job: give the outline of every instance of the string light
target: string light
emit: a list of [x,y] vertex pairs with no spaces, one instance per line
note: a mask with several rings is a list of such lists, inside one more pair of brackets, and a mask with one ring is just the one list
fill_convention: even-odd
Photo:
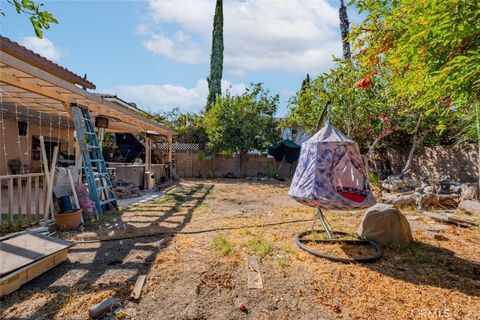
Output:
[[71,114],[67,113],[67,157],[69,161],[70,159],[70,115]]
[[[2,146],[5,162],[4,160],[5,168],[5,173],[8,174],[7,158],[7,154],[5,136],[5,124],[4,119],[3,112],[4,111],[0,112],[1,117],[1,121],[2,139],[3,139],[2,144],[3,148]],[[0,94],[0,102],[3,106],[3,94]]]
[[29,122],[30,118],[30,108],[27,108],[26,112],[27,130],[26,134],[27,140],[26,138],[27,143],[26,152],[25,151],[26,158],[26,162],[28,162],[32,160],[29,155],[29,151],[31,144],[31,143],[29,139],[30,135],[30,126]]
[[[16,103],[14,105],[15,118],[17,127],[17,145],[18,153],[22,165],[27,164],[34,159],[30,159],[29,146],[26,147],[26,152],[22,152],[20,133],[18,129],[18,122],[20,119],[21,112],[19,112],[19,106],[26,108],[27,136],[28,138],[31,132],[30,128],[30,121],[38,117],[39,131],[39,135],[42,136],[46,133],[42,128],[46,123],[44,117],[45,113],[49,113],[49,118],[48,122],[49,128],[48,132],[50,140],[52,138],[54,122],[52,115],[53,112],[43,112],[40,110],[36,110],[26,104],[31,103],[32,102],[9,93],[2,88],[0,88],[0,103],[3,107],[3,99],[4,95],[9,96],[16,99]],[[1,128],[0,126],[1,137],[0,141],[2,145],[1,148],[3,150],[5,174],[8,174],[8,160],[7,162],[8,155],[6,143],[6,119],[3,110],[9,110],[6,108],[1,108],[4,109],[0,112],[0,116]],[[60,136],[61,132],[62,114],[58,113],[58,130],[57,143],[60,148]],[[67,112],[67,131],[68,139],[70,139],[70,129],[69,116]],[[31,116],[31,114],[38,114],[38,116]],[[41,172],[45,171],[43,170],[43,166],[41,166]],[[69,151],[67,142],[67,150]],[[33,157],[33,149],[31,153]],[[27,137],[27,143],[29,140]]]
[[[17,144],[18,154],[21,165],[24,164],[22,157],[21,146],[20,136],[19,127],[18,107],[18,106],[19,105],[15,104],[15,120],[17,127],[16,134],[17,132]],[[20,173],[23,173],[21,170],[20,171]],[[21,169],[21,166],[20,167]]]

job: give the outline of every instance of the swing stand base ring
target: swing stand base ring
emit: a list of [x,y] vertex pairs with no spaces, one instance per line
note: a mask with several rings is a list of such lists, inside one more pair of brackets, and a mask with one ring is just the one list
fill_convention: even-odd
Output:
[[[298,247],[303,250],[313,255],[333,261],[337,262],[348,263],[368,263],[377,261],[383,257],[383,253],[379,245],[373,241],[366,239],[344,240],[346,239],[320,239],[306,238],[306,236],[317,234],[324,234],[327,232],[320,230],[308,230],[298,233],[295,237],[295,241]],[[343,258],[322,253],[317,251],[306,245],[308,243],[328,243],[332,244],[339,243],[337,244],[360,245],[368,245],[375,251],[374,255],[362,257],[354,258]],[[334,232],[334,235],[350,235],[344,232]]]

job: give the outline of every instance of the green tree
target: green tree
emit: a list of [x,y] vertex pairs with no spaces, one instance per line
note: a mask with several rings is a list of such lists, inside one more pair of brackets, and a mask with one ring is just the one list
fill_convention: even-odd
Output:
[[398,92],[397,100],[408,101],[409,107],[420,110],[427,115],[435,113],[440,115],[437,127],[439,131],[446,130],[448,124],[452,125],[451,119],[456,117],[452,113],[473,114],[480,98],[480,5],[479,1],[457,0],[431,1],[417,1],[413,0],[401,1],[389,0],[385,1],[363,0],[355,2],[360,12],[368,12],[364,21],[352,30],[352,37],[354,41],[354,48],[359,51],[358,58],[366,67],[375,68],[379,66],[388,67],[393,74],[390,84]]
[[[449,140],[449,136],[455,135],[458,141],[475,140],[480,141],[480,130],[476,130],[478,118],[478,108],[480,97],[480,5],[479,1],[457,0],[431,1],[424,0],[420,1],[411,0],[403,1],[389,0],[383,1],[359,0],[354,2],[361,13],[367,13],[366,17],[360,25],[352,29],[353,48],[358,54],[356,58],[367,68],[374,68],[388,69],[392,75],[389,83],[396,93],[396,101],[405,106],[404,112],[415,110],[425,115],[425,121],[428,130],[433,126],[441,136],[439,140]],[[410,162],[417,141],[414,137],[407,167]],[[422,139],[428,141],[433,135],[422,134]]]
[[349,25],[350,25],[348,17],[347,10],[346,6],[344,4],[344,0],[340,0],[339,16],[342,42],[343,52],[343,58],[346,59],[350,59],[351,55],[351,49],[349,39]]
[[208,110],[215,101],[217,97],[221,96],[221,83],[223,71],[223,53],[224,49],[223,32],[223,0],[217,0],[214,17],[212,40],[212,45],[210,61],[210,74],[207,79],[208,83],[209,92],[207,100],[207,105],[206,109]]
[[206,135],[204,125],[203,116],[193,113],[181,112],[179,108],[175,108],[169,111],[149,114],[149,117],[153,120],[159,123],[167,126],[173,129],[177,133],[176,138],[176,142],[189,143],[205,143]]
[[[44,3],[37,3],[31,0],[6,0],[6,2],[14,6],[17,14],[23,14],[30,18],[29,19],[31,23],[35,33],[38,38],[43,38],[43,30],[49,29],[51,24],[58,24],[57,19],[48,11],[42,9]],[[5,16],[4,10],[0,8],[0,15]]]
[[242,95],[234,96],[228,92],[221,98],[217,99],[205,115],[205,126],[209,141],[207,145],[210,149],[217,153],[231,155],[236,155],[238,159],[238,176],[242,176],[242,166],[248,152],[254,150],[264,151],[269,145],[279,140],[279,132],[274,115],[276,112],[279,100],[279,95],[271,96],[268,91],[263,89],[261,84],[252,84]]

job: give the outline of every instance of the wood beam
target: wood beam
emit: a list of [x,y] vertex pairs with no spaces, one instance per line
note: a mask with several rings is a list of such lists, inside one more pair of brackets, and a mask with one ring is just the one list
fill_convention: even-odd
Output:
[[0,55],[0,63],[4,64],[19,71],[30,75],[36,78],[49,83],[62,89],[77,94],[76,99],[59,92],[39,85],[33,85],[29,82],[18,79],[14,76],[5,72],[0,69],[0,82],[2,82],[31,91],[36,92],[40,94],[62,102],[72,103],[76,103],[87,106],[91,110],[97,110],[109,113],[112,111],[118,111],[121,115],[120,119],[124,122],[132,125],[140,129],[139,131],[153,130],[167,136],[171,136],[175,133],[171,129],[156,123],[146,118],[136,111],[107,100],[97,95],[91,93],[72,84],[45,71],[23,61],[3,51]]
[[60,94],[54,90],[43,88],[39,86],[17,78],[17,77],[1,72],[0,73],[0,81],[7,84],[32,92],[36,93],[43,96],[62,102],[71,102],[71,98],[66,97]]

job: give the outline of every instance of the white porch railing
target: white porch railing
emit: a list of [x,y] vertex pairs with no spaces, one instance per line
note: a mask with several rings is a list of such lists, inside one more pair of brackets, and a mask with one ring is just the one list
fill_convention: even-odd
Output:
[[36,221],[40,215],[43,219],[47,189],[47,184],[45,178],[45,173],[29,173],[31,174],[8,175],[0,176],[0,225],[5,224],[12,224],[16,222],[31,224],[34,220],[34,216]]

